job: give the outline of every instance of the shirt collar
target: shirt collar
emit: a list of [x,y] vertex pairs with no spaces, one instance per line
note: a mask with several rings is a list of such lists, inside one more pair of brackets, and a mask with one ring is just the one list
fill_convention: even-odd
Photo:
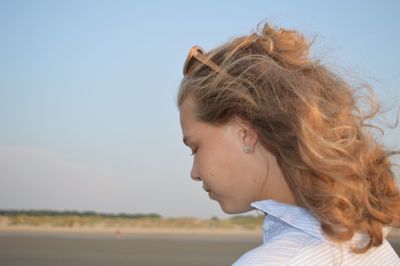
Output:
[[[253,202],[251,205],[255,208],[268,214],[265,221],[268,222],[268,216],[272,216],[278,220],[282,221],[287,224],[312,236],[316,238],[324,241],[332,245],[335,245],[329,241],[325,238],[321,228],[320,223],[317,218],[312,215],[311,212],[304,208],[297,206],[279,202],[274,200],[265,200]],[[266,232],[269,228],[265,228]]]
[[[251,206],[267,214],[264,224],[264,230],[268,232],[268,229],[272,230],[273,226],[267,223],[270,219],[273,224],[275,220],[279,222],[281,221],[288,225],[293,227],[306,233],[331,245],[336,246],[337,244],[328,240],[322,230],[319,220],[308,210],[304,208],[294,205],[283,203],[274,200],[268,199],[270,200],[264,200],[253,202]],[[368,241],[368,237],[366,234],[356,233],[350,243],[357,245],[360,247],[365,245]],[[383,226],[383,236],[386,237],[392,227],[388,226]],[[268,216],[274,217],[269,219]]]

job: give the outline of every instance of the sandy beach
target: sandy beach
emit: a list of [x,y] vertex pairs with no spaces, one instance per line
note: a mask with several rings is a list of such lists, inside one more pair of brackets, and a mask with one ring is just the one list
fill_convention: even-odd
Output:
[[[164,265],[168,266],[193,265],[230,265],[245,252],[261,244],[261,230],[236,230],[204,229],[200,230],[155,228],[127,228],[123,229],[102,227],[86,228],[76,228],[21,226],[0,226],[0,265],[11,266],[20,266],[24,265],[43,266],[58,265],[62,266],[73,265],[103,266],[114,265],[145,265],[149,266]],[[399,255],[400,242],[396,231],[388,238]]]
[[195,231],[191,232],[163,230],[139,230],[127,232],[121,232],[117,234],[113,231],[55,230],[33,230],[19,228],[19,230],[0,230],[0,265],[15,266],[29,265],[36,266],[59,265],[63,266],[72,265],[104,266],[113,265],[146,265],[150,266],[161,265],[195,265],[230,265],[243,253],[261,244],[261,238],[259,234],[246,234],[242,232],[213,232]]

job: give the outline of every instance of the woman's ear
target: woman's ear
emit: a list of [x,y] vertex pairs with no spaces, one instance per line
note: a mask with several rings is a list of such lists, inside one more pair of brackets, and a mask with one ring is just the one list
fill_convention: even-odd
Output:
[[243,150],[245,153],[249,153],[254,151],[258,140],[258,133],[254,127],[251,123],[240,118],[236,118],[232,121],[238,126],[239,132],[239,136],[241,140],[243,146]]

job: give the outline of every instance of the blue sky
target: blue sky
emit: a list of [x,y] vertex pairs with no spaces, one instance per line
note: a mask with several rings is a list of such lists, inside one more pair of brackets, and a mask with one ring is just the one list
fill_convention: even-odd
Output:
[[[208,50],[227,41],[236,36],[249,33],[262,21],[299,30],[309,38],[317,38],[311,52],[332,69],[349,76],[353,75],[369,82],[374,88],[383,106],[392,109],[385,116],[387,123],[394,123],[396,110],[400,104],[400,53],[399,16],[400,5],[398,1],[336,1],[328,3],[320,1],[206,1],[199,2],[171,1],[0,1],[0,208],[78,210],[142,213],[155,212],[165,216],[225,217],[216,202],[210,201],[199,184],[189,179],[191,163],[190,150],[183,145],[175,96],[182,74],[182,66],[188,50],[194,43]],[[383,142],[388,145],[400,145],[400,129],[395,129],[384,135]]]

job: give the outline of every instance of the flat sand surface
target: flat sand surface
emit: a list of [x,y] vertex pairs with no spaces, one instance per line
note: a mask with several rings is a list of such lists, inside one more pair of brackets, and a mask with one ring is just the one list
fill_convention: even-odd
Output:
[[99,266],[124,265],[141,265],[145,266],[162,265],[168,266],[193,265],[231,265],[240,255],[257,246],[261,243],[261,237],[254,235],[240,235],[218,234],[214,235],[190,234],[154,234],[124,234],[118,235],[106,233],[87,233],[33,232],[4,232],[0,233],[0,265],[11,266],[20,266],[24,265],[37,266],[43,266],[58,265],[62,266],[73,265]]
[[[54,265],[65,266],[69,265],[106,266],[131,265],[150,266],[161,265],[170,266],[225,265],[230,265],[239,257],[247,251],[261,244],[261,232],[229,231],[202,230],[190,231],[180,230],[174,231],[163,229],[154,230],[146,229],[126,231],[104,230],[83,230],[57,229],[47,230],[43,228],[39,230],[32,230],[20,227],[16,230],[0,228],[0,265],[9,266],[47,266]],[[398,255],[400,255],[400,240],[397,236],[388,238]]]

